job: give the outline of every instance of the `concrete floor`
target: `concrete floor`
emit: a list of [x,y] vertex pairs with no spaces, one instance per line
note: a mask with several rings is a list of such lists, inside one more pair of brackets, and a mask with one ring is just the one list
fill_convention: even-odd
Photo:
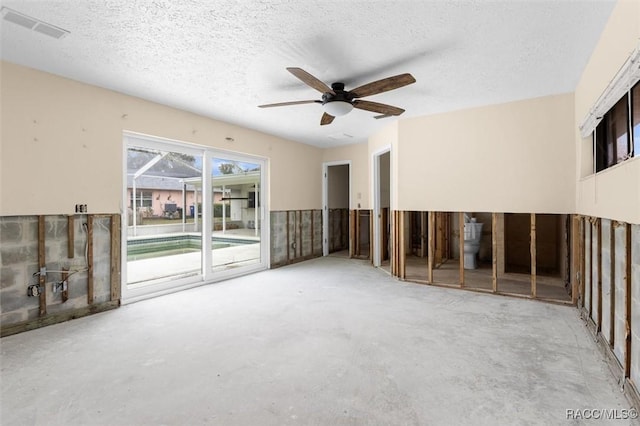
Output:
[[[1,339],[1,425],[294,425],[448,425],[581,424],[566,420],[566,409],[618,409],[629,408],[575,308],[519,299],[400,282],[363,261],[326,257],[124,306],[120,309]],[[628,421],[616,420],[615,425],[633,424]]]

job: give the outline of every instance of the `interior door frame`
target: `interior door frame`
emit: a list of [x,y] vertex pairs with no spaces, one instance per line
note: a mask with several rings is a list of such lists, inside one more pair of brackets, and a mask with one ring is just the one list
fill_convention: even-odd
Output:
[[[348,192],[349,198],[349,211],[352,207],[352,196],[351,192],[352,186],[352,160],[339,160],[337,161],[323,162],[322,189],[322,238],[323,256],[329,256],[329,246],[328,242],[329,234],[329,219],[328,200],[329,194],[328,179],[329,167],[334,166],[346,165],[349,167],[348,182],[349,188]],[[351,216],[349,213],[349,231],[351,228]],[[352,243],[349,239],[349,251]]]
[[381,175],[380,164],[381,156],[388,153],[390,157],[389,166],[389,191],[390,205],[393,206],[393,154],[391,145],[385,145],[372,153],[371,161],[372,159],[373,183],[372,188],[373,210],[372,220],[374,221],[373,234],[370,238],[370,244],[373,244],[373,257],[372,262],[374,267],[380,267],[382,262],[381,258],[382,252],[380,245],[382,229],[380,225],[381,213],[381,190],[380,179]]

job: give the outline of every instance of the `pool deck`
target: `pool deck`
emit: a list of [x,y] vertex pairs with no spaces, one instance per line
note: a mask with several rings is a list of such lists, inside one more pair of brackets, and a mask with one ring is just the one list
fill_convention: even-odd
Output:
[[[131,284],[200,272],[202,255],[200,251],[196,252],[173,255],[127,262],[127,283]],[[223,270],[258,262],[260,257],[260,250],[259,237],[255,237],[255,231],[248,229],[235,229],[237,230],[217,231],[213,231],[213,238],[219,238],[245,240],[254,240],[256,244],[245,244],[212,250],[213,270]],[[180,232],[154,235],[153,237],[163,237],[174,235],[201,235],[198,233]],[[147,239],[152,237],[147,236],[131,237],[129,239]]]

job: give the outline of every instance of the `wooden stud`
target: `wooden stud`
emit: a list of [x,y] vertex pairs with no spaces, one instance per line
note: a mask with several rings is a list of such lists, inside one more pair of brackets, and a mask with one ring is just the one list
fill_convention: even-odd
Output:
[[303,226],[302,221],[303,223],[302,211],[298,211],[296,214],[297,218],[299,216],[298,228],[299,248],[299,256],[303,258],[304,254],[303,248],[304,250],[303,241]]
[[571,297],[573,305],[577,305],[578,282],[576,276],[576,272],[579,271],[579,255],[580,251],[579,246],[579,240],[580,236],[579,227],[579,222],[575,215],[571,215],[571,222],[572,226],[571,235],[571,250],[569,251],[572,261],[569,269],[571,288]]
[[428,256],[428,244],[427,240],[428,230],[428,212],[420,212],[420,257]]
[[[38,218],[38,261],[40,269],[46,268],[45,249],[45,216],[41,215]],[[46,274],[39,274],[39,283],[41,290],[39,297],[39,316],[41,317],[47,315],[46,298]]]
[[458,220],[459,224],[458,228],[459,238],[459,284],[462,289],[465,283],[464,270],[464,212],[458,212]]
[[68,278],[69,274],[68,273],[68,269],[66,268],[62,268],[62,271],[65,271],[61,273],[61,278],[63,282],[66,282],[66,288],[63,289],[61,293],[61,298],[63,303],[67,301],[69,297],[68,296],[68,284],[69,286]]
[[610,313],[609,342],[611,349],[615,348],[614,347],[615,337],[615,305],[616,301],[615,294],[616,293],[615,288],[615,228],[612,220],[610,224]]
[[632,242],[632,231],[631,224],[626,224],[626,250],[625,297],[625,330],[625,353],[624,374],[626,378],[630,378],[631,362],[631,351],[632,309],[631,311],[632,288],[631,284],[632,278],[632,254],[631,250]]
[[406,217],[408,213],[404,211],[399,212],[400,225],[399,228],[400,239],[399,243],[400,277],[402,280],[406,279],[406,242],[405,223]]
[[68,258],[74,258],[75,251],[74,242],[75,244],[74,225],[74,216],[70,214],[67,218],[68,236],[67,246],[68,252]]
[[598,219],[595,225],[597,234],[596,235],[598,247],[597,254],[597,292],[598,298],[596,307],[597,311],[597,322],[596,326],[597,331],[601,331],[602,327],[602,300],[603,296],[602,291],[602,242],[601,221],[602,220]]
[[93,264],[93,223],[94,215],[88,215],[87,218],[87,261],[88,265],[87,294],[87,303],[91,306],[94,302],[94,287]]
[[116,300],[120,300],[121,296],[121,220],[121,216],[117,214],[113,214],[111,217],[110,237],[111,235],[111,253],[110,276],[110,294],[111,292],[110,300],[114,301]]
[[427,268],[428,266],[427,275],[428,279],[427,280],[430,284],[433,283],[433,269],[434,265],[435,245],[435,212],[429,210],[428,215],[428,257]]
[[369,220],[369,258],[371,262],[372,263],[373,263],[374,255],[374,246],[373,242],[374,234],[374,220],[373,216],[374,216],[373,210],[369,210],[368,212]]
[[311,256],[315,256],[314,237],[314,211],[310,209],[310,218],[311,224],[310,228],[311,246]]
[[290,252],[290,229],[289,216],[290,212],[286,210],[286,236],[287,256],[287,261],[288,263],[291,259]]
[[492,290],[495,294],[498,290],[498,282],[497,278],[498,274],[498,244],[497,239],[498,229],[497,231],[498,223],[498,214],[494,212],[492,214]]
[[593,218],[589,218],[589,318],[593,319],[593,222]]
[[537,295],[537,291],[536,260],[537,256],[536,249],[536,217],[535,213],[531,213],[530,238],[530,244],[531,266],[531,297],[536,299]]
[[580,229],[579,233],[580,239],[579,257],[580,267],[579,298],[581,307],[585,308],[585,289],[586,259],[586,246],[585,242],[586,234],[586,223],[585,218],[581,216],[580,219]]

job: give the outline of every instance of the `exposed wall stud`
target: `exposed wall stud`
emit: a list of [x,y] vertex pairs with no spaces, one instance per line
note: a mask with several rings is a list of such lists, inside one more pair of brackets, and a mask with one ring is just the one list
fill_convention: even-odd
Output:
[[459,284],[461,288],[463,288],[465,279],[464,278],[464,212],[458,212],[458,220],[459,224],[458,228],[459,238]]
[[94,219],[93,215],[88,215],[87,218],[87,261],[88,265],[87,292],[87,303],[91,306],[94,302],[94,288],[93,265],[93,219]]
[[536,217],[535,213],[531,213],[530,242],[531,266],[531,297],[536,299],[537,295],[537,286],[536,265],[536,261],[537,255],[536,250]]
[[601,332],[602,326],[602,300],[603,296],[602,291],[602,242],[601,221],[599,218],[596,223],[596,235],[598,248],[597,253],[597,284],[596,282],[597,288],[596,289],[598,297],[596,308],[597,310],[597,330]]
[[428,215],[428,246],[427,279],[428,283],[433,284],[433,269],[434,265],[435,245],[435,212],[429,210]]
[[72,215],[67,216],[68,240],[67,248],[68,252],[68,258],[74,258],[75,251],[74,244],[75,237],[74,220],[74,216]]
[[115,213],[111,218],[110,236],[111,240],[111,253],[110,276],[110,291],[111,295],[110,300],[120,300],[121,296],[121,271],[120,267],[121,263],[121,216]]
[[492,215],[492,290],[495,294],[498,290],[498,283],[497,279],[498,267],[498,255],[497,232],[497,228],[498,218],[497,213],[493,212]]
[[632,245],[632,225],[627,223],[626,226],[626,246],[625,295],[625,327],[626,329],[625,334],[626,338],[625,347],[625,353],[624,374],[626,378],[630,377],[631,364],[632,346],[631,348],[632,340],[631,332],[632,328],[632,311],[631,307],[632,293],[632,288],[631,284],[632,278],[632,253],[631,249]]
[[610,323],[608,340],[611,348],[613,351],[615,339],[615,306],[616,300],[615,295],[616,291],[615,280],[615,230],[614,221],[610,221],[610,314]]
[[[41,271],[46,268],[45,249],[45,216],[41,215],[38,218],[38,259],[39,267]],[[39,298],[39,316],[43,316],[47,314],[46,299],[46,274],[39,274],[39,284],[41,287]]]

